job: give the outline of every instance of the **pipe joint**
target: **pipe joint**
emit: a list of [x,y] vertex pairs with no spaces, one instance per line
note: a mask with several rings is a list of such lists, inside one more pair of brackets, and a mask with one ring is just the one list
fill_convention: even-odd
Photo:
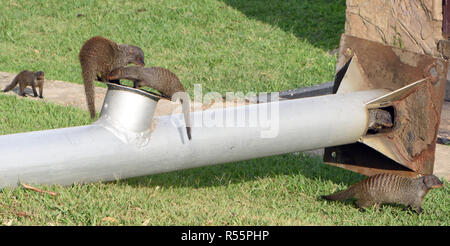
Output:
[[99,118],[94,124],[99,125],[103,127],[111,132],[125,143],[138,145],[139,146],[145,146],[149,141],[151,133],[150,127],[158,100],[162,98],[155,94],[145,91],[116,84],[108,83],[108,89]]

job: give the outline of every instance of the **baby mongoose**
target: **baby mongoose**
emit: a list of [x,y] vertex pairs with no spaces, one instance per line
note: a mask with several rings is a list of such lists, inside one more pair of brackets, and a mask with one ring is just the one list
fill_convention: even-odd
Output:
[[37,97],[38,95],[37,90],[36,92],[36,87],[39,87],[39,97],[43,99],[43,85],[45,80],[45,76],[43,71],[31,72],[33,71],[26,70],[22,70],[12,81],[12,82],[2,91],[7,92],[11,90],[16,87],[17,84],[19,84],[20,92],[19,94],[22,96],[26,96],[24,91],[27,86],[31,86],[33,91],[34,96]]
[[378,207],[382,204],[387,203],[403,204],[408,207],[412,207],[417,213],[422,213],[421,202],[429,190],[442,187],[443,183],[435,175],[428,175],[420,177],[414,179],[391,174],[384,173],[375,175],[356,183],[346,190],[340,191],[336,193],[322,197],[323,199],[330,200],[338,200],[340,201],[352,198],[357,198],[356,205],[362,210],[367,207],[375,205]]
[[[95,118],[95,99],[94,101],[95,94],[93,81],[100,78],[102,82],[107,82],[109,73],[114,69],[126,66],[131,63],[141,66],[145,66],[143,52],[141,48],[136,46],[124,44],[118,44],[110,40],[100,36],[95,36],[85,42],[81,48],[79,55],[79,60],[81,65],[85,91],[88,106],[91,118]],[[120,81],[108,81],[118,83]]]
[[[122,79],[132,80],[135,88],[139,88],[145,86],[152,88],[160,92],[163,96],[168,98],[171,100],[175,100],[179,99],[182,105],[182,109],[186,125],[186,129],[189,140],[191,140],[190,113],[190,102],[189,97],[180,81],[176,75],[167,69],[159,67],[146,67],[148,68],[133,66],[116,69],[111,72],[108,78],[109,80]],[[183,93],[176,93],[181,92]]]

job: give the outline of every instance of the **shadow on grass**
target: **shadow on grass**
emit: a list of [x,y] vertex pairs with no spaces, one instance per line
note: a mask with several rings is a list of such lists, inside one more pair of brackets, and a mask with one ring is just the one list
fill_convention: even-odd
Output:
[[298,179],[319,180],[330,180],[335,183],[341,183],[348,186],[361,180],[363,176],[343,169],[324,164],[319,157],[313,157],[291,154],[281,155],[225,164],[197,168],[177,171],[166,173],[128,179],[119,181],[122,184],[134,186],[145,186],[154,187],[158,186],[165,187],[190,187],[194,188],[207,187],[213,187],[246,182],[266,178],[271,178],[281,176],[299,176]]
[[339,44],[340,35],[344,32],[345,18],[345,0],[285,0],[281,1],[265,0],[221,0],[226,4],[243,13],[249,18],[258,20],[280,28],[286,32],[292,32],[297,38],[307,40],[312,44],[319,48],[326,50],[331,50],[337,48]]
[[[294,176],[298,175],[309,180],[330,180],[335,183],[352,184],[362,179],[361,175],[335,167],[326,165],[318,158],[305,157],[301,155],[288,154],[226,164],[198,168],[123,180],[118,182],[128,185],[137,186],[190,187],[203,187],[220,186],[279,176]],[[300,39],[303,39],[321,49],[330,50],[338,47],[340,35],[344,30],[345,18],[345,0],[289,0],[283,1],[261,0],[221,0],[227,5],[245,14],[248,18],[255,19],[279,28],[286,32],[290,32]]]

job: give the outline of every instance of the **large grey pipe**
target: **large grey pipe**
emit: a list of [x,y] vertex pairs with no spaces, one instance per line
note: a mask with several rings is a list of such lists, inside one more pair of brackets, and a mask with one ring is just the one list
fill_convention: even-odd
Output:
[[[0,187],[15,186],[20,182],[31,184],[52,184],[69,185],[75,183],[106,181],[229,162],[338,145],[353,143],[366,133],[368,122],[368,111],[365,103],[386,93],[386,90],[375,90],[283,101],[221,109],[214,109],[192,113],[193,124],[191,141],[187,140],[182,113],[152,118],[158,98],[139,90],[110,84],[99,119],[91,125],[0,136]],[[272,118],[267,121],[261,120],[269,110]],[[219,120],[225,115],[234,116]],[[264,122],[272,125],[264,126]]]

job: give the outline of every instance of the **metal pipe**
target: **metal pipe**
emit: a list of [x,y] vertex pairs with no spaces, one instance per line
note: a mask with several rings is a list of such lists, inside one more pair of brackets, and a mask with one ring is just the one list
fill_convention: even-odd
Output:
[[250,105],[238,107],[206,110],[192,113],[193,125],[191,142],[187,138],[181,114],[157,117],[152,120],[154,109],[159,98],[135,89],[111,85],[108,90],[99,120],[91,125],[0,136],[0,187],[15,186],[20,182],[31,184],[52,184],[69,185],[75,183],[106,181],[236,161],[338,145],[353,143],[366,133],[368,122],[367,102],[389,92],[385,90],[364,91]]

